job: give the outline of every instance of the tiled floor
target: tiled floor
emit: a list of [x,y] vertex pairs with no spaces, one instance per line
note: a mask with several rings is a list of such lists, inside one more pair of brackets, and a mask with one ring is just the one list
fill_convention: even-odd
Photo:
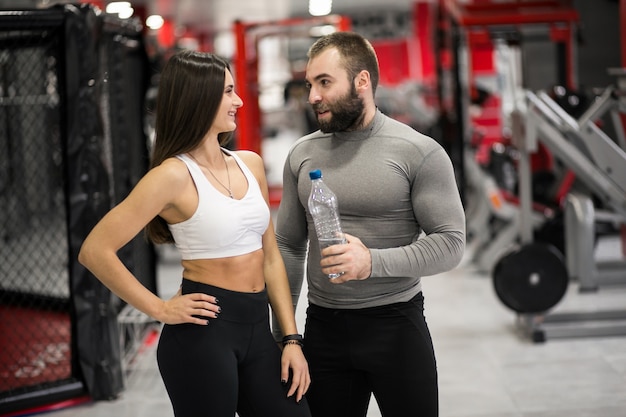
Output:
[[[424,279],[427,319],[431,328],[437,353],[440,381],[440,417],[626,417],[626,336],[554,339],[538,345],[521,335],[515,325],[515,314],[505,308],[496,297],[489,277],[476,271],[471,262],[466,261],[454,271]],[[140,353],[128,380],[127,388],[118,400],[84,405],[51,413],[55,417],[110,417],[164,417],[173,415],[156,367],[153,344]],[[626,285],[603,289],[593,294],[579,294],[575,283],[554,311],[594,311],[599,309],[626,308]],[[160,288],[167,294],[177,287],[180,273],[176,262],[170,259],[161,263],[159,271]],[[296,313],[301,329],[304,321],[304,309],[301,305]],[[368,417],[380,417],[380,413],[373,401]]]

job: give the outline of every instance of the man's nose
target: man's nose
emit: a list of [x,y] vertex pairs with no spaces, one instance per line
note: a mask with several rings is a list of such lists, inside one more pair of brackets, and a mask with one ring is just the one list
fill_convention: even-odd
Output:
[[320,102],[322,98],[321,99],[321,95],[317,93],[317,91],[313,88],[312,87],[309,93],[309,103],[312,104]]

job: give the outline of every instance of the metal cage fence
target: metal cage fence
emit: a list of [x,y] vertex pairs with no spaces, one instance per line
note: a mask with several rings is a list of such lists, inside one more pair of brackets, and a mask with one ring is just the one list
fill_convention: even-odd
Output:
[[[125,305],[77,263],[76,256],[83,239],[103,214],[125,197],[148,167],[147,138],[143,131],[143,102],[148,80],[147,61],[140,27],[104,16],[90,5],[62,5],[43,10],[0,12],[0,413],[85,393],[95,399],[114,398],[123,388],[120,339],[117,316]],[[120,251],[120,258],[148,288],[156,292],[154,251],[141,235]]]
[[0,212],[0,304],[2,344],[0,358],[0,392],[20,392],[29,386],[44,385],[71,377],[70,353],[69,284],[69,264],[67,216],[65,195],[63,147],[61,141],[61,101],[58,76],[61,64],[60,26],[56,27],[52,26],[12,27],[0,33]]

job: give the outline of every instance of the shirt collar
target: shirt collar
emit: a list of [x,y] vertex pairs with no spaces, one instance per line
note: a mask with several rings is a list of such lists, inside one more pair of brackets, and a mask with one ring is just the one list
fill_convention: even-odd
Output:
[[367,126],[361,129],[353,131],[343,131],[334,133],[335,137],[341,140],[346,140],[359,141],[367,139],[379,130],[383,124],[384,118],[383,114],[377,109],[373,119]]

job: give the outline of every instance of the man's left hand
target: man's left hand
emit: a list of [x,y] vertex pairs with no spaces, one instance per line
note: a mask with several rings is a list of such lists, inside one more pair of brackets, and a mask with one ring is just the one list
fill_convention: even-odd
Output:
[[320,263],[324,274],[340,273],[342,275],[329,281],[333,283],[338,284],[353,280],[363,280],[368,278],[371,274],[371,255],[369,249],[362,243],[360,239],[352,235],[344,233],[347,243],[330,246],[322,251],[322,258]]

